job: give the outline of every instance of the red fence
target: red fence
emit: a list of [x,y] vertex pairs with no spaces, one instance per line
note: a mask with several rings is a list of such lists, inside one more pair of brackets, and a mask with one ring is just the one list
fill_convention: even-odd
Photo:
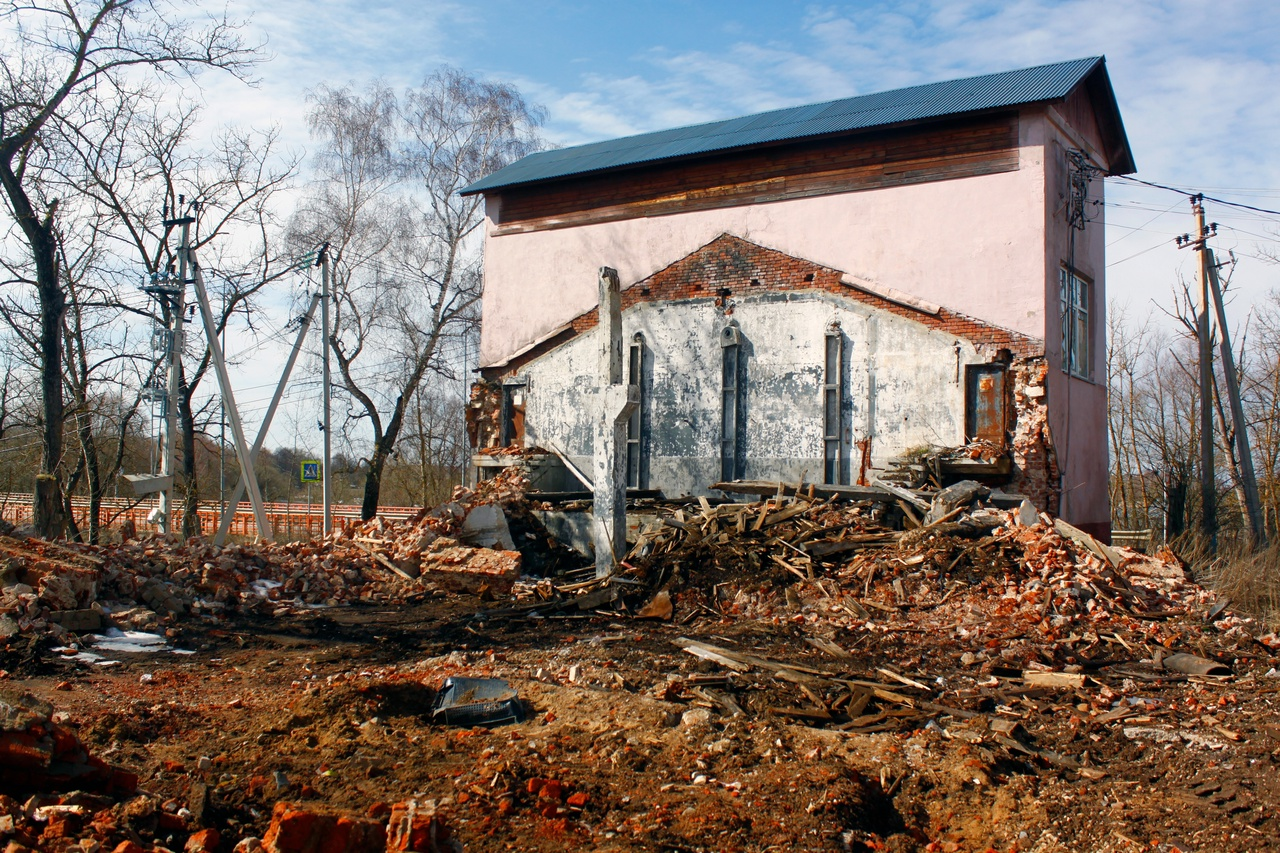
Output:
[[[275,538],[288,540],[320,537],[323,529],[323,509],[320,503],[271,502],[263,505]],[[101,520],[104,526],[117,526],[127,519],[131,519],[139,531],[151,529],[145,518],[159,503],[155,498],[136,503],[123,498],[103,498]],[[0,493],[0,517],[18,527],[32,523],[32,495],[19,493]],[[253,536],[257,532],[252,510],[247,502],[242,502],[232,521],[229,533],[234,536]],[[362,508],[356,505],[333,505],[331,509],[334,529],[342,529],[359,523]],[[207,536],[215,533],[221,520],[221,509],[217,502],[204,502],[197,510],[202,529]],[[83,529],[87,527],[89,507],[88,498],[72,498],[72,505],[77,524]],[[379,507],[379,516],[393,519],[408,518],[421,510],[417,507]],[[183,510],[181,501],[175,501],[174,518],[180,518]]]

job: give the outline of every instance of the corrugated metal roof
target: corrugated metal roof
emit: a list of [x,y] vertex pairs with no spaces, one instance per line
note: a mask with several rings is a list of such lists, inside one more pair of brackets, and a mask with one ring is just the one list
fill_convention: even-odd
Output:
[[1132,172],[1132,161],[1101,56],[863,95],[825,103],[779,109],[763,113],[532,154],[468,186],[462,193],[467,194],[727,150],[867,129],[1063,98],[1082,82],[1099,70],[1105,83],[1104,95],[1119,130],[1122,162]]

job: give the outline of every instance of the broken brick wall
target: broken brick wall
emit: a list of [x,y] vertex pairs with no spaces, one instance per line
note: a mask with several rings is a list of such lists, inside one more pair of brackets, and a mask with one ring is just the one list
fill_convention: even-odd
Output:
[[473,450],[500,446],[501,439],[502,386],[498,383],[481,380],[471,385],[470,396],[466,411],[466,426],[469,443]]
[[1044,356],[1015,360],[1010,368],[1013,381],[1013,398],[1012,451],[1014,466],[1014,474],[1011,486],[1013,491],[1026,495],[1038,509],[1057,515],[1059,508],[1060,486],[1060,471],[1049,423],[1047,383],[1048,366]]

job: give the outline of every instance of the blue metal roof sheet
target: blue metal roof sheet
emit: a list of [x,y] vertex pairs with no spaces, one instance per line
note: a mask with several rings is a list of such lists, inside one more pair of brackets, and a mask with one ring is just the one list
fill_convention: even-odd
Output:
[[1106,74],[1103,57],[1087,58],[864,95],[824,103],[800,106],[532,154],[468,186],[461,193],[467,194],[727,150],[854,131],[1064,98],[1079,84],[1101,70],[1107,109],[1114,114],[1114,126],[1119,135],[1117,174],[1133,171],[1132,158]]

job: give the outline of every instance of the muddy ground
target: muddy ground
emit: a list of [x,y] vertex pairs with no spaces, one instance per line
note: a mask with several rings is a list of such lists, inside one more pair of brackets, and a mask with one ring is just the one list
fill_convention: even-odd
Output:
[[[1264,644],[1243,640],[1226,653],[1217,629],[1199,614],[1152,621],[1151,632],[1230,658],[1231,677],[1171,675],[1152,664],[1153,645],[1091,656],[1080,687],[1030,687],[995,656],[977,661],[929,627],[840,626],[812,616],[814,589],[801,596],[782,579],[740,581],[725,577],[714,600],[678,595],[673,621],[644,621],[608,611],[542,618],[463,594],[401,607],[346,606],[272,618],[190,619],[172,626],[172,644],[195,653],[114,654],[111,667],[67,660],[44,639],[10,643],[0,660],[5,690],[27,690],[52,702],[95,755],[138,773],[141,789],[182,822],[135,822],[111,835],[181,851],[189,832],[202,825],[220,830],[222,851],[265,833],[276,801],[376,817],[385,803],[431,799],[466,850],[785,851],[1259,851],[1280,849],[1280,731],[1278,662]],[[524,702],[527,721],[488,729],[451,727],[431,721],[435,690],[451,675],[507,678]],[[797,709],[845,708],[858,690],[831,690],[833,678],[873,681],[914,703],[872,702],[849,732],[818,719],[793,716]],[[674,643],[683,637],[795,667],[728,666],[688,654]],[[774,606],[730,614],[721,587],[738,585]],[[1015,635],[1004,629],[988,643],[993,652]]]

